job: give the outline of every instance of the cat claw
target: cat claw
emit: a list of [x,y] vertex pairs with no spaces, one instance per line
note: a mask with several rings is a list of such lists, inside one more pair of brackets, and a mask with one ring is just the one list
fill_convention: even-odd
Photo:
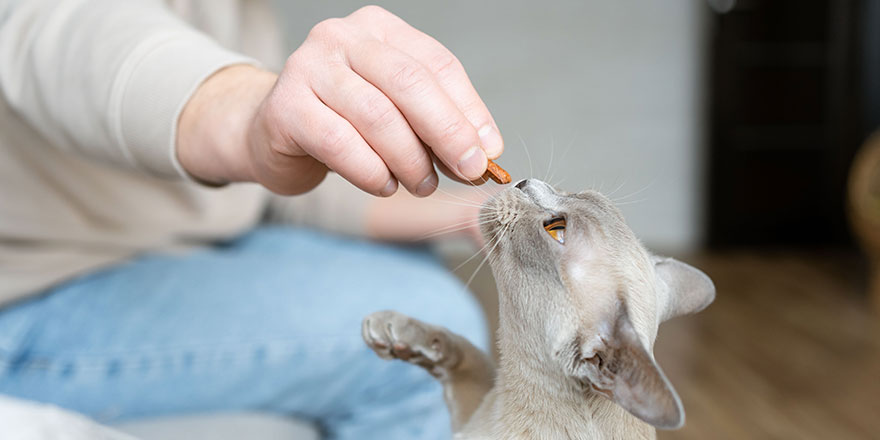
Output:
[[455,365],[458,360],[448,331],[443,328],[424,323],[402,314],[394,311],[381,311],[368,315],[362,322],[362,336],[367,345],[379,356],[384,359],[399,359],[423,367],[436,377],[445,376],[447,369]]

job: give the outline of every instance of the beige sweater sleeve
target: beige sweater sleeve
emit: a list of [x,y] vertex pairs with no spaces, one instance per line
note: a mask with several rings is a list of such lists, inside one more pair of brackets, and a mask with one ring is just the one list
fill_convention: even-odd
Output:
[[253,63],[251,59],[227,50],[174,15],[162,0],[0,0],[0,89],[14,110],[32,125],[56,147],[162,177],[186,176],[176,159],[175,148],[175,131],[179,114],[193,91],[203,80],[221,68],[232,64]]

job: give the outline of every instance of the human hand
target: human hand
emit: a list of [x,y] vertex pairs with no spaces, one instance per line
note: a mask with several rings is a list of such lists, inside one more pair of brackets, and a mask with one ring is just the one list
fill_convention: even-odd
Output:
[[300,194],[316,186],[329,168],[366,192],[384,197],[395,193],[399,183],[416,196],[431,195],[439,182],[433,164],[452,177],[468,181],[478,180],[486,170],[487,158],[496,158],[503,152],[503,142],[494,120],[471,84],[460,62],[442,45],[381,8],[370,5],[344,18],[327,20],[315,26],[302,46],[291,55],[278,77],[245,65],[229,68],[214,75],[195,94],[181,116],[177,154],[184,168],[196,177],[211,182],[255,181],[280,194]]

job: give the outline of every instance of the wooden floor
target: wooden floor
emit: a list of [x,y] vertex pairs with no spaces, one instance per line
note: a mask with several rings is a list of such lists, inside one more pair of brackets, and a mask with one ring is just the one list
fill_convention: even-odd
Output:
[[[681,396],[687,415],[687,423],[682,430],[658,433],[661,440],[726,439],[880,439],[880,318],[871,314],[864,293],[863,267],[858,255],[846,253],[801,254],[786,252],[743,252],[702,256],[688,260],[707,272],[715,281],[718,293],[715,303],[700,314],[671,321],[662,325],[655,350],[657,358]],[[496,308],[491,278],[483,273],[472,286],[489,310]],[[473,268],[463,268],[468,276]],[[494,313],[488,313],[494,323]]]
[[860,261],[857,256],[845,254],[798,255],[787,253],[753,254],[741,253],[698,258],[693,261],[714,279],[718,293],[715,303],[703,313],[667,323],[661,330],[655,351],[657,358],[680,393],[687,412],[688,422],[682,430],[659,435],[666,439],[880,439],[880,319],[869,312]]

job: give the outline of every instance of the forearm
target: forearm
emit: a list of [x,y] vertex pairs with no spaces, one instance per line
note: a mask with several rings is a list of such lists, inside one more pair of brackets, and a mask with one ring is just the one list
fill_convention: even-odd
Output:
[[483,192],[475,191],[459,191],[455,193],[437,193],[427,198],[417,198],[408,193],[401,191],[388,198],[374,198],[367,207],[365,232],[371,238],[389,241],[416,241],[428,239],[458,237],[465,237],[479,244],[479,206],[487,197]]

